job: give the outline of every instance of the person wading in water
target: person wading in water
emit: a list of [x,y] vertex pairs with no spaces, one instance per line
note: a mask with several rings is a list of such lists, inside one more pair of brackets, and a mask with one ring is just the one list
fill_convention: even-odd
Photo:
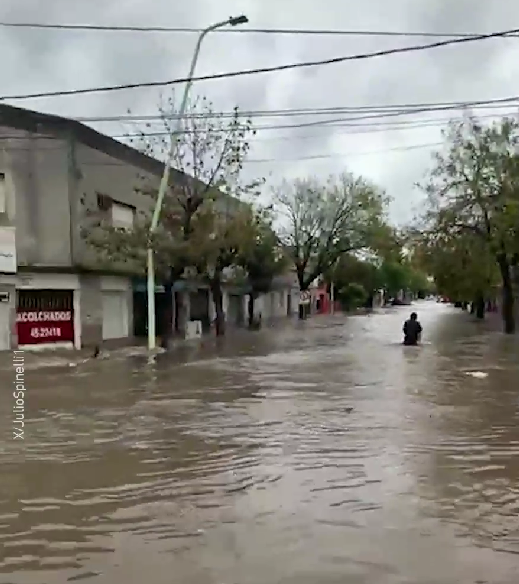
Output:
[[410,319],[405,322],[403,327],[404,339],[403,344],[409,346],[413,346],[418,344],[421,338],[421,334],[423,329],[420,323],[417,318],[417,314],[414,312],[410,315]]

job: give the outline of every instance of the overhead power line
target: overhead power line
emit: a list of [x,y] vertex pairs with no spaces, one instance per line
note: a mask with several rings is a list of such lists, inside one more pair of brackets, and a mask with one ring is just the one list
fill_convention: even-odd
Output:
[[[358,124],[339,123],[335,125],[320,126],[335,131],[345,129],[348,131],[338,133],[344,135],[361,135],[394,131],[411,130],[430,128],[445,128],[451,119],[446,118],[436,120],[419,120],[413,123],[412,121],[401,121],[397,122]],[[165,130],[154,131],[150,130],[140,133],[130,133],[123,135],[112,135],[111,137],[118,140],[143,138],[166,137],[171,134]],[[271,130],[294,129],[304,128],[306,126],[294,125],[273,125],[269,126],[261,126],[256,130]],[[290,139],[297,143],[297,141],[309,135],[303,134],[282,137],[285,139]],[[255,137],[250,141],[271,141],[279,138],[275,136],[269,136],[271,137],[259,139]],[[479,116],[478,119],[486,119],[495,118],[495,114],[493,115]],[[214,131],[215,135],[224,133],[223,129],[222,131]],[[185,134],[196,133],[196,131],[192,131],[182,132]],[[315,134],[314,132],[313,137],[323,136],[323,134]]]
[[[314,161],[341,158],[353,158],[367,156],[371,156],[383,154],[400,153],[417,150],[437,148],[444,144],[441,142],[429,142],[427,143],[421,143],[382,149],[350,152],[332,152],[320,154],[302,156],[290,158],[250,158],[245,161],[246,164],[261,164],[266,163],[273,164],[294,163],[302,161]],[[122,163],[105,163],[109,165],[118,165]]]
[[[479,102],[467,102],[464,104],[440,105],[436,106],[417,108],[410,108],[398,110],[393,110],[381,113],[376,111],[372,113],[368,113],[361,115],[351,116],[340,118],[330,118],[292,124],[277,124],[254,126],[255,131],[267,130],[292,129],[326,126],[333,128],[337,126],[359,125],[358,121],[377,120],[391,118],[399,118],[402,116],[414,115],[420,113],[425,113],[453,111],[469,107]],[[503,103],[510,102],[517,102],[517,97],[515,98],[505,98]],[[187,132],[197,132],[196,127],[187,130]],[[223,127],[221,131],[227,131]],[[199,131],[205,131],[203,128]],[[364,113],[360,111],[357,113]]]
[[[408,131],[445,128],[452,118],[404,120],[404,121],[361,124],[340,124],[324,127],[333,130],[333,136],[339,136],[343,137]],[[307,140],[326,137],[326,134],[312,132],[312,133],[276,135],[265,137],[254,136],[250,139],[250,143],[285,141],[290,141],[297,143],[303,140]],[[113,139],[134,145],[136,139],[151,139],[169,136],[169,132],[149,130],[145,132],[120,134],[105,134]],[[15,141],[20,142],[27,141],[27,136],[19,135],[6,135],[0,136],[0,144],[4,145],[6,141]],[[57,142],[61,138],[51,135],[42,134],[31,137],[31,141],[35,139],[45,141],[52,140]],[[478,120],[495,118],[495,114],[479,115]],[[270,126],[262,128],[269,130],[282,129],[286,126]],[[14,149],[27,149],[15,147]]]
[[[383,118],[385,114],[391,114],[399,110],[404,110],[408,114],[421,113],[425,111],[441,111],[445,108],[454,109],[472,108],[477,109],[496,109],[509,108],[515,105],[519,105],[519,96],[484,100],[435,102],[397,104],[366,106],[337,106],[317,108],[294,108],[263,110],[240,110],[240,117],[254,119],[258,118],[297,117],[323,115],[365,113],[379,113]],[[85,123],[139,121],[143,122],[178,119],[178,114],[167,112],[152,114],[126,114],[97,117],[75,117],[72,119]],[[215,112],[194,112],[183,115],[184,119],[222,119],[233,118],[237,114],[233,111]]]
[[323,160],[337,158],[348,158],[353,157],[375,155],[398,152],[405,152],[428,148],[433,148],[441,146],[442,142],[435,142],[433,143],[424,143],[405,146],[372,151],[362,151],[347,153],[332,153],[320,154],[290,158],[275,158],[253,159],[246,160],[247,163],[292,163],[302,161],[310,161]]
[[[340,118],[336,118],[291,124],[266,124],[253,126],[255,132],[277,130],[295,130],[309,128],[336,130],[342,128],[350,128],[366,131],[360,132],[347,132],[351,134],[358,133],[370,133],[370,128],[376,128],[375,132],[425,127],[444,126],[453,118],[443,118],[401,119],[400,116],[441,111],[451,111],[455,108],[442,107],[442,108],[401,111],[393,112],[389,114],[379,114]],[[115,139],[169,136],[172,131],[162,124],[163,120],[159,116],[155,121],[160,124],[158,128],[153,128],[150,124],[146,124],[145,128],[141,129],[137,126],[134,131],[120,135],[106,134]],[[230,130],[226,127],[200,127],[196,126],[175,132],[179,134],[225,134]],[[511,116],[516,115],[516,111],[507,111],[503,113],[498,112],[484,115],[477,115],[478,119],[488,119],[500,116]],[[21,140],[27,139],[24,135],[3,135],[0,139]],[[41,134],[34,137],[38,139],[54,139],[52,135]],[[296,141],[300,138],[302,134],[295,134],[290,138]],[[393,121],[385,119],[395,117],[400,118]],[[92,118],[89,123],[94,123],[96,118]],[[128,121],[123,119],[118,121]]]
[[[420,51],[496,38],[500,38],[519,33],[519,28],[487,34],[457,38],[421,45],[416,45],[347,56],[267,67],[201,76],[190,78],[193,82],[230,78],[248,75],[268,73],[342,63],[347,61],[364,60],[379,57]],[[189,78],[180,78],[173,80],[137,83],[90,88],[37,93],[5,96],[0,96],[0,101],[29,99],[87,94],[150,87],[162,87],[189,82]]]
[[[333,131],[333,136],[354,136],[428,129],[434,129],[445,128],[451,118],[442,118],[435,120],[425,119],[383,123],[355,124],[341,124],[323,127]],[[326,137],[326,134],[313,132],[311,133],[276,135],[265,137],[254,136],[250,138],[250,143],[281,141],[292,141],[297,144],[299,141]],[[142,139],[165,138],[169,136],[169,132],[162,130],[150,130],[143,132],[130,132],[123,134],[104,134],[111,138],[132,144],[137,140]],[[5,141],[22,142],[27,140],[27,136],[19,135],[6,135],[0,136],[0,145]],[[31,136],[30,140],[52,141],[59,141],[61,137],[45,134]],[[259,129],[274,130],[286,129],[286,126],[273,126],[264,127]],[[488,119],[495,118],[495,115],[478,116],[478,119]],[[215,136],[223,132],[215,131]],[[192,132],[181,132],[187,134]]]
[[[479,36],[484,33],[468,33],[409,31],[334,29],[277,28],[254,28],[235,27],[218,29],[212,33],[221,33],[295,35],[340,36],[414,37],[431,38],[467,38],[475,36]],[[0,22],[0,27],[9,28],[73,31],[96,32],[158,33],[189,33],[194,34],[203,32],[203,28],[183,27],[151,26],[135,26],[101,25],[57,23],[13,22]],[[519,36],[513,33],[505,36]]]
[[[365,135],[427,129],[444,128],[453,118],[427,118],[368,123],[338,123],[334,125],[327,125],[320,128],[331,130],[334,136],[346,136]],[[145,131],[129,132],[122,134],[104,134],[114,139],[134,145],[136,140],[142,140],[168,137],[171,133],[165,129],[156,130],[147,127]],[[327,134],[315,133],[308,134],[276,135],[264,138],[254,137],[250,139],[251,143],[279,141],[283,140],[297,143],[302,140],[322,138]],[[0,144],[5,144],[5,141],[16,141],[20,142],[28,140],[26,135],[4,135],[0,139]],[[32,135],[30,140],[59,141],[61,137],[47,134]],[[273,125],[257,127],[258,130],[297,129],[301,126]],[[215,129],[211,131],[205,130],[199,130],[200,133],[218,134],[225,133],[225,129]],[[496,119],[496,113],[482,115],[478,115],[478,119]],[[197,129],[178,132],[180,134],[187,134],[196,133]],[[512,115],[516,112],[509,112],[508,115]]]
[[[467,102],[439,102],[436,106],[417,108],[421,105],[426,106],[430,104],[412,104],[412,108],[400,110],[385,110],[389,113],[381,112],[380,108],[405,107],[405,103],[395,106],[373,106],[371,111],[367,107],[352,108],[351,113],[373,111],[374,115],[364,115],[342,118],[335,118],[292,124],[275,124],[253,125],[255,131],[291,129],[292,130],[308,128],[327,129],[334,132],[340,129],[349,129],[342,134],[364,134],[435,127],[444,127],[453,117],[437,117],[401,119],[401,116],[448,111],[462,109],[468,105],[485,109],[483,110],[508,108],[508,111],[483,114],[477,113],[477,119],[489,119],[506,116],[517,116],[519,112],[514,109],[510,110],[519,101],[519,97]],[[170,135],[170,130],[165,124],[169,118],[164,119],[160,114],[153,116],[144,116],[144,120],[150,120],[141,129],[136,123],[133,131],[120,135],[106,134],[115,139],[150,138]],[[99,118],[94,117],[75,118],[76,121],[92,123],[101,122],[130,122],[141,121],[143,117],[112,116]],[[195,121],[194,126],[177,132],[179,134],[203,133],[218,134],[229,132],[226,126],[197,126]],[[290,136],[281,137],[276,136],[264,140],[283,139],[297,140],[309,136],[298,133]],[[3,135],[0,140],[27,140],[25,135]],[[32,137],[38,139],[55,139],[52,135],[40,134]],[[278,110],[289,114],[292,110]],[[334,108],[322,108],[328,112]],[[310,114],[314,110],[305,110]],[[313,134],[313,136],[322,136],[322,134]],[[314,111],[321,113],[321,108]],[[158,124],[155,128],[151,123]],[[399,119],[392,120],[393,116]]]
[[[377,120],[389,118],[395,118],[411,114],[433,112],[452,111],[460,108],[446,107],[441,107],[437,108],[426,108],[418,110],[409,110],[395,111],[390,113],[366,115],[360,116],[341,118],[333,118],[293,124],[273,124],[253,126],[255,131],[289,129],[298,129],[316,127],[328,127],[332,129],[336,127],[359,127],[363,125],[357,122],[372,120]],[[194,127],[178,133],[204,133],[208,129]],[[214,133],[220,133],[228,131],[224,126],[223,128],[214,128]],[[157,135],[168,135],[171,133],[165,130]],[[149,136],[149,130],[142,133]]]
[[[245,161],[246,164],[255,164],[270,163],[275,164],[294,163],[302,161],[314,161],[338,158],[352,158],[391,153],[408,152],[408,151],[434,148],[442,146],[443,142],[430,142],[376,150],[348,152],[333,152],[289,158],[250,158]],[[107,162],[91,161],[91,162],[82,160],[78,164],[82,166],[113,167],[126,166],[126,162],[120,161]],[[26,147],[16,147],[8,146],[2,149],[8,151],[29,151],[30,149]],[[44,150],[56,150],[61,149],[61,147],[48,147]]]

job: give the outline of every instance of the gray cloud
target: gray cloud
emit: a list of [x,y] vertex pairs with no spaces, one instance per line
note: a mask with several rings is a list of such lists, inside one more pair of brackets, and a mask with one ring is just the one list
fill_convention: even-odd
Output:
[[[357,106],[496,98],[514,95],[519,39],[502,39],[423,52],[293,71],[199,83],[194,90],[208,96],[219,110],[229,110],[237,104],[244,110]],[[91,0],[87,2],[24,0],[3,0],[0,9],[0,21],[21,21],[201,27],[234,14],[247,13],[254,28],[269,27],[409,30],[457,32],[486,32],[505,29],[519,22],[519,5],[509,0],[437,0],[428,4],[414,0],[376,0],[355,5],[338,0],[317,3],[312,0],[227,0],[223,2],[199,0],[183,3],[160,0],[148,3],[132,0]],[[1,29],[0,48],[4,57],[2,93],[9,94],[168,79],[185,76],[197,37],[187,34],[92,33]],[[396,221],[408,220],[421,195],[412,185],[421,178],[429,163],[432,147],[398,151],[402,147],[439,142],[440,127],[399,129],[367,128],[365,132],[345,127],[286,129],[258,132],[251,155],[253,159],[274,159],[270,163],[250,162],[246,172],[270,177],[274,181],[303,174],[325,175],[347,168],[376,180],[396,200],[391,210]],[[204,43],[198,69],[200,75],[352,54],[428,41],[417,38],[282,36],[244,34],[213,34]],[[122,114],[129,108],[138,113],[153,113],[164,89],[142,89],[115,93],[24,101],[15,104],[69,116],[92,116]],[[291,117],[258,120],[257,124],[294,124],[311,119]],[[129,128],[128,124],[97,124],[98,128],[115,135]],[[445,119],[445,114],[417,114],[416,119]]]

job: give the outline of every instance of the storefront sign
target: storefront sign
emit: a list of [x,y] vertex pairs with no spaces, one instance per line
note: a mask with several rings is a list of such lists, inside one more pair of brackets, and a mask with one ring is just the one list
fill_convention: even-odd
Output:
[[73,315],[72,311],[18,311],[16,320],[17,326],[18,341],[20,345],[62,342],[73,342],[74,338]]
[[17,273],[16,247],[15,240],[15,227],[0,227],[0,273]]
[[[147,284],[142,282],[138,282],[133,284],[133,291],[136,292],[143,293],[147,292]],[[162,285],[156,285],[155,288],[155,293],[164,293],[166,288]]]

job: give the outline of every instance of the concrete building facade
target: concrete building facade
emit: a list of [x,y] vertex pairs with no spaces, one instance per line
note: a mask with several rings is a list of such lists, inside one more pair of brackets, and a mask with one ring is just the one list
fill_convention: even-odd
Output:
[[87,209],[111,214],[114,225],[131,224],[137,209],[149,209],[151,198],[135,191],[141,180],[158,186],[161,172],[160,163],[116,141],[74,121],[0,104],[0,258],[0,299],[0,351],[22,345],[28,348],[45,348],[49,346],[79,347],[132,337],[132,290],[130,274],[120,266],[101,266],[96,255],[80,234],[85,222]]
[[[299,286],[295,274],[291,273],[286,273],[288,274],[275,277],[270,291],[260,295],[256,298],[254,311],[256,317],[261,316],[261,321],[266,322],[287,317],[293,317],[298,315],[300,297]],[[245,304],[245,314],[247,314],[247,307]]]
[[[134,332],[135,272],[126,265],[104,264],[82,236],[82,229],[89,225],[87,214],[93,212],[108,218],[115,227],[131,227],[137,212],[151,210],[152,198],[144,191],[157,190],[164,167],[159,161],[73,120],[0,104],[0,350],[7,350],[21,346],[33,349],[53,347],[79,348],[107,343],[131,342]],[[244,295],[238,302],[228,290],[224,302],[227,309],[240,320],[239,302],[244,302]],[[185,175],[174,171],[172,181],[185,180]],[[210,319],[211,301],[207,299],[207,311]],[[188,298],[194,294],[185,291],[178,292]]]

